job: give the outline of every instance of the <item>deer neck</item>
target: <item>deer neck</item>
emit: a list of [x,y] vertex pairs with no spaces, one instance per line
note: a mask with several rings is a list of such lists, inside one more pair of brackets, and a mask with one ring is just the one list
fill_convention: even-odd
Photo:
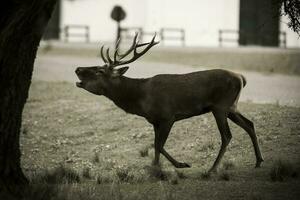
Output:
[[125,111],[129,113],[140,115],[142,115],[140,107],[140,103],[143,98],[145,95],[144,94],[145,90],[143,89],[147,80],[148,79],[135,79],[122,76],[118,79],[117,80],[113,80],[109,85],[109,87],[106,92],[105,96],[111,100],[119,107]]

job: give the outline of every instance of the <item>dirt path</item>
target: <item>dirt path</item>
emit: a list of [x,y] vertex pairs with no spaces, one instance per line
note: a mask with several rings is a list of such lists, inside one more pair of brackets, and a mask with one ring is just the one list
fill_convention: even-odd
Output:
[[[275,74],[263,74],[254,72],[238,71],[241,73],[247,78],[247,85],[244,89],[241,96],[241,101],[251,101],[261,103],[278,103],[281,105],[295,106],[300,107],[300,95],[299,91],[300,83],[300,77],[296,76],[292,76]],[[100,58],[90,57],[84,57],[60,55],[39,55],[36,60],[33,78],[38,80],[53,81],[62,81],[75,82],[77,78],[73,70],[78,66],[91,66],[101,64]],[[149,77],[161,73],[185,73],[205,69],[203,68],[198,68],[181,65],[168,64],[162,63],[138,62],[132,64],[130,69],[127,73],[127,76],[132,77]]]

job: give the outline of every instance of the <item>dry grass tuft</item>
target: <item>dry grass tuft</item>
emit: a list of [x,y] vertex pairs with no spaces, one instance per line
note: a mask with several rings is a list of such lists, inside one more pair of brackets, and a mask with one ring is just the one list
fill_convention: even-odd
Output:
[[91,172],[89,167],[85,167],[84,169],[83,167],[82,173],[82,177],[86,178],[87,179],[91,179],[92,175],[91,177]]
[[187,177],[183,172],[175,169],[175,173],[176,173],[178,178],[181,179],[186,179]]
[[209,171],[204,171],[206,172],[201,173],[201,178],[205,180],[209,180],[211,177],[211,173],[207,172]]
[[66,167],[64,165],[60,165],[60,166],[56,168],[53,170],[47,170],[44,172],[37,174],[33,174],[33,176],[31,178],[30,182],[34,184],[39,183],[55,184],[62,183],[79,183],[80,181],[80,177],[78,173],[74,170]]
[[224,171],[222,171],[221,173],[220,171],[219,178],[220,180],[229,181],[230,179],[230,174],[228,172]]
[[99,158],[99,154],[96,152],[95,152],[93,157],[92,160],[93,163],[99,163],[100,159]]
[[141,157],[145,157],[149,156],[149,148],[147,147],[144,148],[139,151],[139,153]]
[[213,140],[209,140],[205,143],[204,143],[202,147],[201,147],[199,151],[205,151],[206,152],[211,151],[215,149],[215,142]]
[[99,175],[101,174],[99,174],[96,179],[96,183],[99,184],[103,184],[112,183],[113,181],[112,177],[111,175],[103,174]]
[[270,176],[272,181],[283,181],[288,178],[294,178],[298,176],[298,174],[295,168],[290,162],[279,159],[275,162],[274,163],[272,167],[270,172]]
[[121,193],[120,186],[118,182],[114,182],[111,184],[110,193],[111,199],[118,200],[122,200],[123,198],[123,194]]
[[115,170],[116,174],[116,175],[120,182],[131,182],[135,179],[134,178],[132,174],[128,168],[118,168]]
[[[57,196],[58,198],[59,187],[61,186],[52,184],[51,185],[47,184],[30,184],[30,185],[27,191],[26,191],[23,199],[26,200],[49,200],[58,199]],[[67,198],[63,198],[61,195],[61,199],[65,199]]]
[[175,185],[179,184],[178,178],[173,176],[172,176],[169,181],[172,185]]
[[166,180],[168,180],[168,174],[164,171],[162,169],[160,165],[156,166],[152,165],[150,166],[146,166],[145,169],[149,175],[150,178],[153,178],[165,181]]
[[225,170],[229,170],[234,168],[235,166],[233,162],[228,160],[227,160],[223,162],[223,169]]

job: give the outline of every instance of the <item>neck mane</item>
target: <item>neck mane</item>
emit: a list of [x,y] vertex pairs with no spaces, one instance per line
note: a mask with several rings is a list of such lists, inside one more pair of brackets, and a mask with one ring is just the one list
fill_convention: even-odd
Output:
[[112,82],[109,86],[105,95],[105,96],[111,100],[119,107],[125,111],[129,113],[140,115],[144,115],[141,112],[140,106],[140,102],[144,97],[144,91],[145,84],[147,81],[147,79],[136,79],[123,76],[118,79],[119,80],[112,81]]

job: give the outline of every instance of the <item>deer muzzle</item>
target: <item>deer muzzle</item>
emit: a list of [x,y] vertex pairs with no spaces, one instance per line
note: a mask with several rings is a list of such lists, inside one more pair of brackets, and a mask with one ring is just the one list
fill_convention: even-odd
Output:
[[78,82],[76,82],[76,86],[82,88],[83,86],[82,76],[81,73],[83,72],[83,68],[82,70],[79,66],[75,71],[76,74],[80,81]]

